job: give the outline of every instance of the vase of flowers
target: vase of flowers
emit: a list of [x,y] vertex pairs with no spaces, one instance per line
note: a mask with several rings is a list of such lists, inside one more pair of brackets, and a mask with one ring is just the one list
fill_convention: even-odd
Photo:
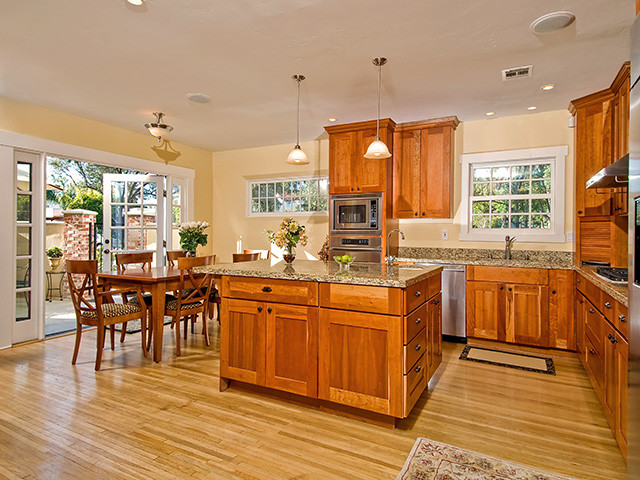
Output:
[[46,249],[46,254],[50,263],[51,271],[55,271],[58,269],[62,259],[63,252],[58,246],[54,246]]
[[188,256],[196,256],[196,251],[198,246],[205,246],[207,243],[207,239],[208,235],[203,231],[209,227],[208,222],[197,221],[192,222],[188,222],[181,224],[178,230],[180,241],[182,251],[186,252]]
[[285,217],[282,221],[278,230],[276,231],[267,230],[268,237],[269,241],[279,247],[284,249],[283,258],[285,262],[289,265],[295,260],[295,248],[299,243],[303,246],[307,245],[308,239],[306,232],[305,226],[301,225],[291,217]]

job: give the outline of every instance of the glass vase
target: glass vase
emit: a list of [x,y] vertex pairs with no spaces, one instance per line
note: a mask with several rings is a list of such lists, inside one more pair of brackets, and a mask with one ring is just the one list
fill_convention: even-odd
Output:
[[295,247],[290,245],[288,246],[287,246],[283,254],[283,259],[287,265],[291,265],[295,259]]

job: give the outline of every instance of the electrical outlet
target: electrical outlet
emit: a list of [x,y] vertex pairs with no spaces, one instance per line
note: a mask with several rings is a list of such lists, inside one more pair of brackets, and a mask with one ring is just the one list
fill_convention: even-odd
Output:
[[445,228],[444,230],[442,230],[441,236],[442,240],[448,240],[448,232]]
[[571,231],[566,233],[566,240],[568,243],[572,243],[575,242],[575,232]]

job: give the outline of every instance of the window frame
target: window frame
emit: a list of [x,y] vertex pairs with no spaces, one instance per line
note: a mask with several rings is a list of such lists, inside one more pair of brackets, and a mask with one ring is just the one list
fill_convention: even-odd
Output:
[[[329,183],[328,175],[302,175],[304,176],[282,177],[278,177],[256,178],[246,179],[246,216],[252,218],[277,217],[289,216],[293,217],[300,216],[329,216]],[[252,213],[252,186],[255,184],[300,181],[304,180],[327,180],[327,211],[310,211],[288,212],[264,212]]]
[[[461,200],[461,226],[459,240],[464,241],[497,241],[504,242],[505,235],[516,236],[520,242],[565,242],[565,175],[566,157],[568,153],[568,145],[559,146],[465,154],[461,155],[462,171]],[[522,229],[512,228],[490,229],[473,229],[471,220],[472,184],[472,171],[474,167],[481,166],[485,167],[500,164],[518,165],[518,162],[531,162],[550,163],[552,188],[551,203],[551,229]],[[523,195],[523,199],[532,199],[531,195]]]

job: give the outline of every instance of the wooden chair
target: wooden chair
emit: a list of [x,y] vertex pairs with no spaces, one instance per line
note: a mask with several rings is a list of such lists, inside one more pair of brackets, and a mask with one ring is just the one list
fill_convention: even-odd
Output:
[[[97,326],[97,349],[95,365],[95,371],[100,369],[105,337],[105,329],[111,326],[111,348],[114,349],[113,340],[113,325],[123,322],[123,328],[127,321],[140,319],[142,327],[141,332],[143,354],[147,357],[146,334],[146,327],[147,309],[139,287],[134,292],[138,300],[137,304],[118,304],[113,302],[113,295],[131,292],[131,288],[103,291],[97,282],[97,260],[67,260],[66,265],[69,287],[73,304],[76,312],[77,325],[75,346],[72,360],[72,364],[76,363],[82,332],[82,325]],[[94,300],[94,305],[89,301],[92,296]],[[82,275],[81,280],[76,277]],[[78,281],[74,280],[74,274]]]
[[171,251],[167,251],[166,256],[167,254],[167,263],[170,268],[174,268],[176,266],[175,264],[178,258],[185,257],[186,257],[186,252],[185,252],[181,250],[173,250]]
[[172,316],[175,324],[176,338],[176,348],[177,356],[181,356],[180,337],[180,322],[184,317],[184,337],[186,341],[189,317],[192,321],[192,330],[198,314],[202,314],[203,324],[203,329],[206,345],[210,346],[209,334],[206,320],[212,281],[212,274],[207,274],[200,276],[192,273],[192,268],[213,264],[213,255],[204,257],[182,257],[177,259],[177,266],[180,271],[179,289],[177,293],[177,298],[166,303],[165,315]]
[[[118,274],[124,273],[129,266],[133,265],[138,265],[143,270],[149,270],[153,261],[153,251],[142,251],[144,252],[124,253],[116,253],[115,257]],[[122,297],[125,304],[132,302],[135,303],[135,292],[133,291],[123,293]],[[143,293],[142,296],[147,307],[151,307],[152,303],[152,295],[149,293]],[[124,342],[126,334],[126,321],[122,328],[120,339],[120,342]],[[149,322],[149,326],[151,326],[151,322]],[[151,337],[149,334],[149,341]]]
[[242,254],[233,254],[233,263],[244,262],[255,261],[260,259],[260,253],[244,253]]
[[260,259],[264,260],[268,260],[270,257],[270,250],[260,250],[244,249],[243,253],[246,254],[260,253]]

